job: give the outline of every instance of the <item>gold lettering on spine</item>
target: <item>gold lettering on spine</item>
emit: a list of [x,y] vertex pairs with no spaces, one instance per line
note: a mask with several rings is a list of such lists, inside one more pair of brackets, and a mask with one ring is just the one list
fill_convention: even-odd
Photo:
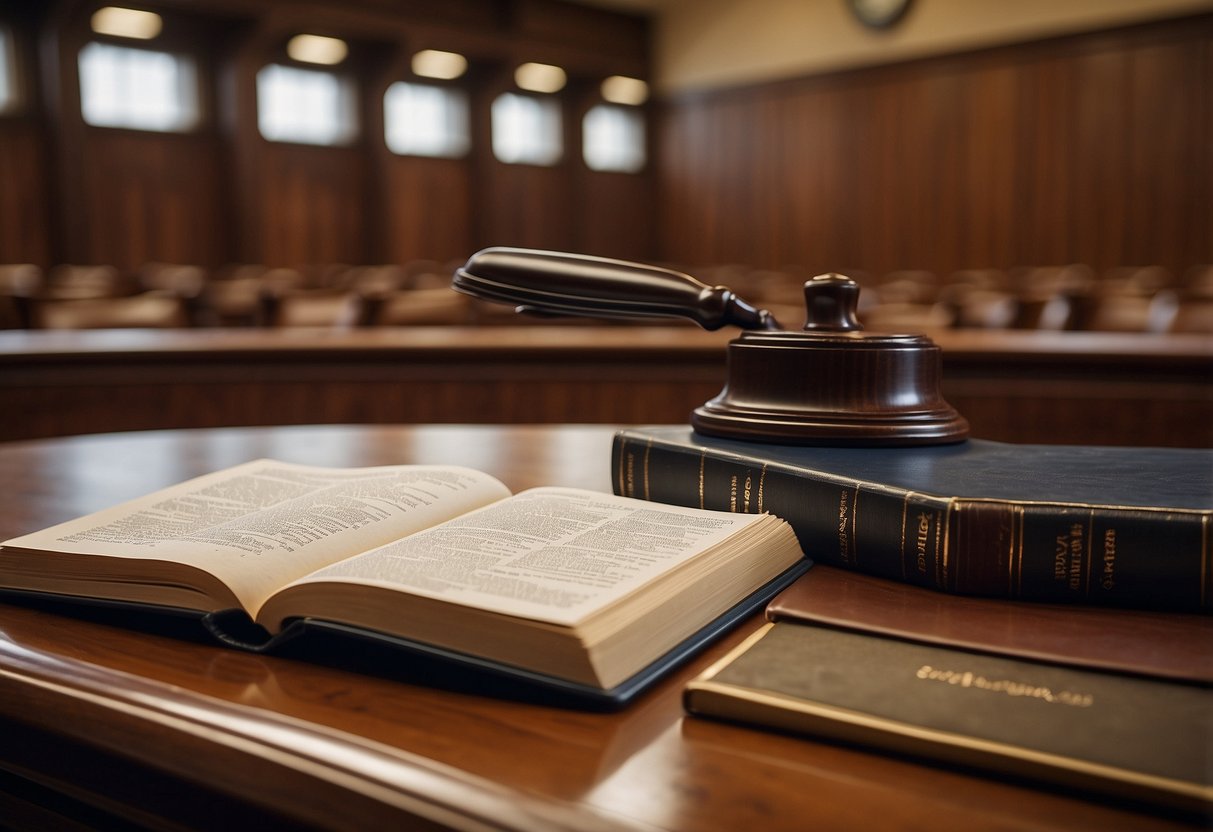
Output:
[[1071,524],[1070,532],[1068,540],[1068,586],[1071,591],[1076,592],[1082,588],[1083,566],[1083,554],[1085,549],[1083,537],[1083,526],[1076,522]]
[[852,520],[851,541],[852,563],[858,564],[858,545],[857,526],[858,508],[859,488],[857,484],[854,493],[852,508]]
[[1091,584],[1091,574],[1094,558],[1094,523],[1095,515],[1094,510],[1090,510],[1087,532],[1086,549],[1085,578],[1084,596],[1089,597]]
[[703,509],[705,500],[705,485],[704,480],[706,457],[706,451],[701,451],[699,463],[698,493],[699,499],[699,508]]
[[758,489],[758,502],[757,509],[758,513],[764,513],[764,490],[765,478],[767,471],[767,466],[764,462],[761,472]]
[[959,510],[959,505],[954,501],[949,501],[943,515],[937,513],[935,517],[935,545],[936,587],[942,589],[947,589],[950,543],[949,539],[952,513]]
[[1106,591],[1111,591],[1115,586],[1116,535],[1116,531],[1113,527],[1104,531],[1103,546],[1103,567],[1099,587]]
[[903,501],[903,509],[901,523],[900,546],[900,551],[901,571],[903,580],[907,578],[906,555],[906,525],[908,512],[909,502],[913,492],[907,492]]
[[849,503],[849,493],[846,489],[840,492],[838,515],[838,537],[840,557],[844,563],[850,563],[849,552],[850,548],[849,541],[848,521]]
[[649,466],[650,454],[653,440],[649,439],[646,444],[643,467],[644,500],[650,499],[649,474]]
[[932,516],[928,511],[919,511],[918,516],[915,544],[915,562],[917,571],[922,574],[927,574],[927,560],[928,546],[931,534]]
[[631,468],[631,463],[632,455],[630,451],[626,439],[621,444],[619,459],[619,466],[616,474],[616,478],[621,495],[630,496],[634,496],[631,487],[631,483],[627,473]]

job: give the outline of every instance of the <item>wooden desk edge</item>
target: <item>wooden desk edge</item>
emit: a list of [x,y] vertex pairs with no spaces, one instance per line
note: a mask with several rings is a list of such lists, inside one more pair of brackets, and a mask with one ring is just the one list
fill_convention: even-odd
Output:
[[210,698],[171,686],[80,661],[36,652],[0,639],[0,716],[57,735],[87,740],[94,748],[191,781],[202,781],[229,797],[278,812],[289,811],[297,822],[333,827],[351,823],[368,828],[411,821],[452,829],[638,829],[638,825],[587,814],[587,809],[542,801],[394,747],[268,711]]

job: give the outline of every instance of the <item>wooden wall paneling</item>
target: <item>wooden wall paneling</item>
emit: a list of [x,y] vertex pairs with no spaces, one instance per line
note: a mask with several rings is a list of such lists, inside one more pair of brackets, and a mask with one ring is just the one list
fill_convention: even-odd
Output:
[[51,261],[50,226],[48,214],[51,196],[47,187],[48,171],[45,132],[35,119],[24,116],[0,117],[0,263],[33,263],[47,269]]
[[855,219],[859,187],[857,180],[862,148],[853,131],[851,113],[841,92],[815,86],[794,92],[782,106],[783,110],[779,117],[785,126],[777,173],[780,183],[779,200],[768,208],[781,228],[780,265],[802,266],[811,275],[833,270],[851,270],[851,265],[861,262],[858,249],[863,227]]
[[1213,174],[1201,161],[1207,157],[1208,135],[1202,137],[1199,125],[1207,122],[1213,96],[1213,71],[1203,60],[1204,42],[1187,39],[1168,42],[1148,43],[1132,51],[1129,64],[1128,99],[1132,114],[1129,142],[1128,179],[1131,187],[1129,210],[1134,232],[1127,256],[1130,264],[1149,264],[1155,262],[1158,252],[1175,252],[1175,262],[1187,264],[1205,261],[1209,255],[1210,238],[1203,235],[1213,200]]
[[386,186],[385,203],[385,262],[403,263],[416,259],[448,260],[466,256],[471,253],[473,214],[471,191],[472,186],[468,162],[460,159],[429,159],[417,157],[397,157],[387,152],[392,158],[385,160],[386,174],[380,181]]
[[[473,165],[471,149],[463,158],[433,158],[397,155],[388,148],[384,140],[369,141],[376,172],[371,178],[371,189],[376,195],[381,215],[376,225],[378,237],[374,244],[377,262],[404,263],[417,259],[445,261],[465,257],[470,253],[473,238],[474,212],[472,201]],[[383,99],[390,86],[399,81],[433,84],[447,84],[467,93],[469,105],[469,131],[474,138],[480,135],[478,125],[481,118],[475,88],[482,71],[474,62],[464,77],[449,83],[412,76],[411,59],[414,52],[431,46],[426,42],[411,40],[398,44],[390,60],[386,61],[376,83],[371,89],[369,109],[376,110],[378,136],[383,136]]]
[[[1088,263],[1100,271],[1115,265],[1160,264],[1177,271],[1212,258],[1209,139],[1211,120],[1209,41],[1213,14],[730,90],[686,94],[666,101],[659,161],[663,259],[678,262],[749,262],[768,269],[799,260],[817,263],[811,270],[860,268],[876,274],[894,269],[925,268],[944,275],[961,268]],[[777,148],[785,160],[777,178],[761,157]],[[823,224],[827,201],[845,226]],[[804,235],[770,231],[772,217],[780,228],[807,226]],[[816,141],[819,154],[798,152],[797,143]],[[831,129],[842,139],[825,140]]]
[[1015,224],[1021,193],[1018,172],[1021,125],[1015,117],[1015,107],[1022,85],[1021,75],[1014,66],[986,66],[962,78],[964,84],[960,151],[963,156],[961,189],[958,197],[961,204],[960,233],[958,256],[962,268],[983,268],[1000,266],[1015,262],[1014,244]]
[[703,186],[692,180],[692,171],[700,170],[704,147],[702,124],[707,118],[706,108],[674,105],[658,107],[658,136],[655,146],[660,185],[658,189],[658,223],[661,257],[689,264],[702,255],[702,251],[697,251],[693,240],[702,223]]
[[223,215],[218,185],[222,180],[215,139],[211,135],[189,136],[86,127],[82,152],[81,208],[85,211],[86,243],[84,262],[110,264],[129,272],[151,261],[198,264],[216,267],[216,253],[226,250],[219,218]]
[[651,169],[654,162],[650,153],[647,170],[637,173],[597,172],[583,169],[574,202],[578,212],[574,241],[575,250],[601,256],[640,261],[652,261],[658,257],[655,201]]
[[513,84],[513,71],[520,62],[539,59],[523,52],[521,57],[507,57],[483,86],[477,104],[485,121],[478,134],[480,138],[475,149],[475,205],[481,215],[477,224],[478,248],[498,245],[562,250],[572,247],[575,223],[574,216],[572,176],[580,146],[570,146],[571,120],[575,114],[565,90],[552,96],[560,104],[564,138],[563,157],[552,166],[500,162],[492,151],[491,106],[499,94],[518,91]]
[[570,145],[570,161],[574,179],[572,201],[576,214],[572,248],[579,252],[628,260],[651,261],[657,257],[657,240],[655,194],[654,113],[649,107],[637,108],[645,120],[646,163],[643,169],[635,173],[594,171],[584,162],[582,125],[589,109],[602,103],[600,90],[602,77],[594,76],[579,80],[572,102],[570,122],[566,131]]
[[256,77],[262,67],[276,63],[290,64],[282,50],[289,36],[310,30],[288,16],[264,21],[244,42],[235,61],[236,124],[232,138],[236,143],[239,174],[248,185],[240,193],[240,213],[252,231],[243,238],[238,259],[275,266],[298,267],[316,264],[367,262],[372,241],[375,203],[368,189],[368,147],[380,139],[373,116],[369,118],[366,89],[367,67],[351,60],[332,70],[353,85],[359,122],[357,136],[349,146],[319,146],[265,140],[257,125]]
[[19,99],[16,109],[0,117],[0,263],[33,263],[44,268],[50,265],[51,243],[49,176],[49,129],[42,115],[42,88],[37,70],[37,21],[14,10],[0,11],[0,26],[8,28],[15,57],[13,63]]
[[[787,243],[782,234],[782,225],[778,219],[781,206],[778,202],[764,197],[765,194],[779,193],[785,185],[782,170],[783,145],[787,140],[786,131],[780,131],[772,135],[750,131],[746,135],[750,157],[754,162],[751,174],[756,186],[745,189],[743,202],[737,206],[738,210],[746,212],[756,219],[747,244],[751,252],[745,259],[753,264],[768,262],[787,262]],[[785,111],[784,103],[776,97],[765,95],[752,102],[753,119],[760,123],[781,123]]]
[[1130,149],[1132,112],[1131,98],[1122,93],[1129,78],[1130,54],[1126,49],[1107,49],[1079,55],[1074,59],[1075,99],[1072,106],[1075,139],[1067,160],[1072,173],[1074,211],[1070,228],[1074,257],[1081,258],[1100,272],[1115,265],[1135,263],[1132,253],[1126,249],[1126,233],[1129,229],[1128,215],[1134,201],[1132,189],[1122,167]]
[[[214,31],[207,25],[166,14],[164,34],[148,45],[94,36],[87,25],[92,8],[78,5],[51,19],[50,56],[58,68],[58,161],[62,179],[56,204],[57,221],[65,228],[64,247],[56,253],[58,261],[111,264],[129,273],[150,260],[217,265],[217,255],[227,248],[223,218],[219,136],[214,124],[215,104],[212,57],[217,45]],[[85,125],[81,111],[77,60],[81,49],[93,40],[184,55],[196,64],[201,125],[189,133],[159,133]]]

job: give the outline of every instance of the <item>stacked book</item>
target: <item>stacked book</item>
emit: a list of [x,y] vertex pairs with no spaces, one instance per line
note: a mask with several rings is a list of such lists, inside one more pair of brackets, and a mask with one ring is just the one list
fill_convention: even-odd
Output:
[[793,447],[715,439],[673,427],[624,430],[616,436],[612,465],[616,492],[663,502],[748,513],[774,512],[790,522],[815,567],[767,605],[767,624],[686,687],[685,706],[694,714],[869,746],[946,764],[976,767],[1213,818],[1213,603],[1210,527],[1213,510],[1213,451],[1009,445],[978,440],[928,448],[882,449]]

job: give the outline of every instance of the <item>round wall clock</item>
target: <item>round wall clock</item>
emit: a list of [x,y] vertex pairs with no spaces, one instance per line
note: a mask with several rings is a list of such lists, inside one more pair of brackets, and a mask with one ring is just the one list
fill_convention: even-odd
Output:
[[910,7],[912,0],[845,0],[848,7],[858,20],[867,26],[881,29],[890,27],[899,21]]

